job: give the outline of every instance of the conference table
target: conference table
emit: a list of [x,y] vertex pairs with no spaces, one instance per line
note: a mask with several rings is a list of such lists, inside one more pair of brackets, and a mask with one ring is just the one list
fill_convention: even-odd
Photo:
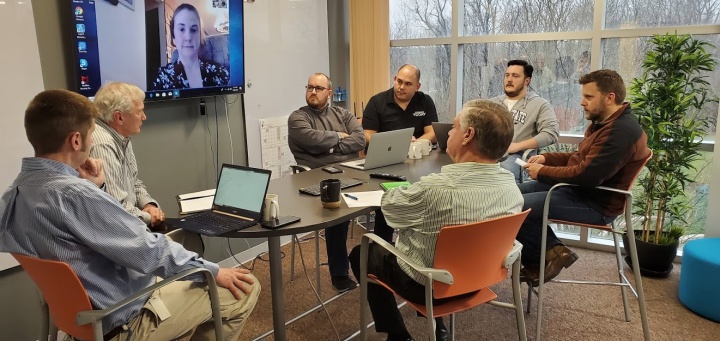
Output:
[[302,221],[277,229],[267,229],[258,225],[242,230],[219,235],[228,238],[267,238],[269,259],[273,320],[273,332],[275,340],[286,340],[286,325],[283,287],[280,237],[316,231],[330,227],[378,209],[376,206],[350,208],[343,201],[338,209],[326,209],[322,207],[319,196],[313,196],[299,193],[299,188],[315,185],[324,179],[335,178],[355,178],[365,181],[362,185],[349,188],[342,191],[357,192],[381,190],[380,183],[393,180],[370,178],[369,173],[387,173],[406,176],[408,181],[415,182],[425,175],[439,172],[441,167],[452,162],[448,155],[437,150],[433,150],[421,159],[407,159],[404,163],[363,171],[337,165],[333,166],[343,169],[345,173],[331,174],[323,171],[319,168],[271,180],[267,193],[277,194],[282,215],[292,215],[300,217]]

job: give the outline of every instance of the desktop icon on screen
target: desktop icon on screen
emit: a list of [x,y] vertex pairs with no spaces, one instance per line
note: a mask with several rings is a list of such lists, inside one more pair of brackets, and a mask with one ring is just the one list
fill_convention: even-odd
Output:
[[79,62],[81,68],[87,68],[88,66],[88,61],[85,59],[80,59]]
[[78,51],[82,52],[87,50],[87,43],[84,41],[79,41],[78,44]]
[[174,90],[173,93],[174,97],[179,97],[180,93],[179,90]]
[[89,84],[89,76],[81,76],[81,85],[86,86],[90,85]]
[[81,16],[83,14],[83,10],[81,6],[77,6],[76,8],[75,6],[75,11],[74,11],[76,16]]
[[85,33],[85,25],[83,24],[76,24],[76,29],[77,33]]

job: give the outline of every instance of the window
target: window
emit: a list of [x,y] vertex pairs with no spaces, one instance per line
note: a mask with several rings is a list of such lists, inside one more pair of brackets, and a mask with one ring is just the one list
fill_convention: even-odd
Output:
[[[526,59],[536,68],[529,88],[549,101],[554,108],[560,127],[562,141],[578,142],[587,125],[580,102],[581,87],[577,83],[580,75],[602,67],[617,70],[629,85],[633,78],[639,76],[648,38],[655,34],[673,33],[690,34],[718,46],[712,53],[720,61],[720,0],[510,0],[506,1],[482,0],[390,0],[391,74],[395,74],[399,66],[406,63],[416,64],[422,71],[422,91],[429,93],[437,104],[440,120],[450,122],[463,103],[472,99],[493,97],[503,93],[504,70],[509,59]],[[690,233],[704,234],[709,186],[709,169],[712,162],[715,128],[714,123],[704,138],[704,159],[696,165],[695,182],[686,188],[686,193],[693,201],[692,209],[686,213]],[[585,243],[604,238],[603,233],[592,231],[583,237],[575,228],[560,226],[556,229],[566,236],[571,235]],[[720,96],[720,66],[707,79],[712,88],[711,96]],[[716,122],[719,104],[713,103],[702,109],[702,114]],[[550,148],[565,150],[567,146],[557,145]]]
[[715,0],[606,0],[605,25],[606,29],[646,27],[657,27],[699,25],[717,25],[720,20],[720,1]]
[[464,29],[465,35],[473,36],[479,35],[529,33],[572,31],[580,31],[592,29],[592,13],[594,4],[592,0],[561,1],[543,0],[515,0],[503,1],[481,0],[466,0],[464,7]]
[[401,66],[407,63],[411,63],[418,67],[421,71],[421,77],[420,81],[421,85],[420,91],[431,96],[435,103],[438,114],[438,118],[440,122],[452,122],[456,113],[450,111],[449,95],[450,81],[450,49],[449,45],[434,45],[430,46],[410,47],[395,47],[391,48],[390,71],[390,75],[396,75]]

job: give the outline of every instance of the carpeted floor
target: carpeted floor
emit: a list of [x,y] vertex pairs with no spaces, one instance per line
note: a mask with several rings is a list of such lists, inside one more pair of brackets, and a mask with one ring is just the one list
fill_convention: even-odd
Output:
[[[642,340],[642,332],[636,299],[630,299],[632,314],[630,323],[624,322],[622,303],[619,289],[613,287],[552,284],[547,287],[544,313],[543,340]],[[720,324],[703,318],[686,309],[677,299],[680,266],[677,265],[668,279],[643,279],[652,340],[720,340]],[[456,340],[518,340],[515,315],[512,310],[483,305],[456,315]],[[289,319],[316,305],[317,301],[302,270],[300,257],[296,254],[296,271],[294,279],[290,280],[290,245],[282,247],[286,256],[283,260],[283,272],[286,318]],[[575,249],[581,259],[563,272],[558,278],[589,280],[600,278],[607,280],[616,280],[614,257],[609,253],[580,249]],[[272,328],[272,315],[268,263],[257,259],[253,272],[263,284],[263,290],[258,303],[243,331],[241,340],[250,340]],[[359,290],[354,290],[327,305],[327,309],[338,331],[340,339],[344,339],[359,329]],[[325,312],[321,310],[305,317],[287,327],[287,340],[334,340],[338,339]],[[410,333],[418,340],[428,339],[423,318],[417,317],[413,309],[406,306],[401,309]],[[315,286],[315,240],[308,240],[302,248],[308,274]],[[492,288],[501,300],[510,302],[513,298],[509,280]],[[333,297],[327,267],[323,265],[321,272],[323,281],[321,293],[324,300]],[[532,311],[526,318],[528,338],[534,340],[537,311],[534,298]],[[386,335],[377,333],[371,328],[369,340],[385,340]],[[348,239],[349,250],[359,242],[359,228],[352,239]],[[321,261],[326,261],[324,242],[321,240]],[[526,297],[527,287],[523,284],[523,305],[527,302]]]

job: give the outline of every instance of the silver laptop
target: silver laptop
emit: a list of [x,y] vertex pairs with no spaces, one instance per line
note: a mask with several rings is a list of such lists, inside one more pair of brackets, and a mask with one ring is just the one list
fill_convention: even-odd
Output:
[[446,150],[449,131],[452,129],[453,123],[446,123],[432,122],[432,125],[438,145],[438,149],[443,152]]
[[340,163],[340,165],[351,168],[362,170],[367,170],[386,166],[401,163],[406,160],[414,128],[404,129],[375,133],[372,137],[365,159],[358,160]]

